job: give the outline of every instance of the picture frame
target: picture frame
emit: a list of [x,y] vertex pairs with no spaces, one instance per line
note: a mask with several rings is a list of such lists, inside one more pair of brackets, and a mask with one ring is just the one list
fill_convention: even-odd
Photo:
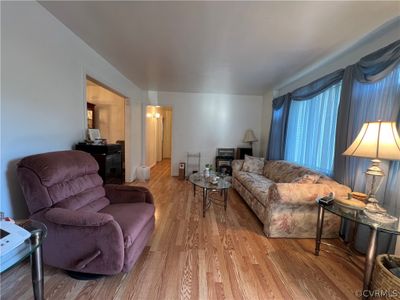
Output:
[[98,129],[88,129],[88,136],[89,140],[95,142],[97,140],[101,139],[100,130]]

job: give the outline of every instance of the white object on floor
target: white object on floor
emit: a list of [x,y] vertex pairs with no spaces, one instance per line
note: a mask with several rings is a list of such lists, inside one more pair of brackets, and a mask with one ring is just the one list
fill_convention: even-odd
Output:
[[136,171],[137,171],[137,179],[140,180],[149,180],[150,178],[150,167],[146,166],[139,166]]

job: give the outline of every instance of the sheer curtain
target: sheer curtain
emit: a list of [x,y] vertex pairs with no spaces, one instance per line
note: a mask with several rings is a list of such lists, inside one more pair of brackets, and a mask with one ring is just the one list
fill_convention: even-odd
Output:
[[318,171],[328,175],[332,175],[335,146],[335,136],[338,110],[341,88],[341,83],[337,83],[316,96],[306,100],[297,101],[293,98],[290,107],[287,128],[285,151],[285,160],[291,161]]
[[[362,126],[364,122],[381,120],[384,121],[396,121],[399,115],[400,103],[400,68],[396,67],[388,76],[381,80],[373,83],[362,83],[355,81],[353,85],[352,101],[350,109],[355,112],[353,118],[351,125],[352,139],[354,140]],[[361,191],[365,191],[365,177],[363,173],[367,169],[370,164],[370,159],[354,158],[350,158],[350,167],[351,173],[359,175],[349,178],[347,184],[354,188],[354,190]],[[385,161],[384,166],[387,176],[385,177],[386,181],[382,185],[377,196],[381,199],[385,198],[385,203],[396,202],[397,199],[391,199],[390,188],[398,190],[397,198],[400,194],[400,184],[395,187],[391,187],[390,182],[393,181],[393,175],[398,178],[398,183],[400,183],[400,179],[399,174],[388,169],[398,168],[399,162],[390,162]],[[387,197],[385,197],[386,185],[388,190]],[[400,215],[400,211],[395,211],[391,212]]]
[[[385,121],[397,121],[400,128],[400,68],[398,65],[394,70],[381,80],[374,82],[360,82],[355,79],[352,85],[351,100],[349,109],[351,120],[348,126],[348,131],[350,140],[354,140],[362,126],[364,122],[380,120]],[[390,214],[400,216],[400,161],[383,161],[382,166],[386,174],[385,179],[377,193],[377,197]],[[366,178],[364,173],[370,164],[370,159],[347,157],[346,175],[344,178],[344,183],[356,191],[365,191],[365,184]],[[355,245],[358,251],[365,252],[368,238],[369,228],[360,225],[355,241]],[[378,253],[390,252],[390,248],[394,247],[394,239],[391,235],[380,234],[381,238],[377,248]],[[347,222],[343,223],[342,234],[347,235]]]

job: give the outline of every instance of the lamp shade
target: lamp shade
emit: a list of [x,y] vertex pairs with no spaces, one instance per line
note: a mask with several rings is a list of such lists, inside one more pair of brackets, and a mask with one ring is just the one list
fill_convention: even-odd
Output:
[[254,132],[252,131],[254,130],[248,129],[246,132],[244,137],[243,142],[248,143],[257,142],[258,140],[255,136]]
[[400,160],[400,139],[395,122],[384,122],[379,121],[375,122],[370,122],[364,123],[358,135],[354,141],[350,146],[343,154],[348,156],[363,157],[375,159]]

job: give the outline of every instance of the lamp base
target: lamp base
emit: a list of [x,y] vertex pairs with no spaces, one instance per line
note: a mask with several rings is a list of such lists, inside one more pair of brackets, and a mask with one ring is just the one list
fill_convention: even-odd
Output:
[[388,224],[396,222],[399,219],[395,217],[388,214],[385,208],[381,207],[378,203],[378,200],[372,195],[371,195],[366,206],[364,210],[364,214],[369,218],[377,222],[385,224]]
[[395,223],[398,219],[399,218],[390,215],[385,212],[386,213],[381,213],[369,212],[368,210],[364,210],[364,214],[369,218],[377,222],[384,224],[388,224]]
[[386,209],[382,207],[378,204],[378,200],[372,195],[368,198],[367,202],[367,206],[366,204],[365,210],[366,210],[371,213],[379,213],[381,214],[386,212]]

